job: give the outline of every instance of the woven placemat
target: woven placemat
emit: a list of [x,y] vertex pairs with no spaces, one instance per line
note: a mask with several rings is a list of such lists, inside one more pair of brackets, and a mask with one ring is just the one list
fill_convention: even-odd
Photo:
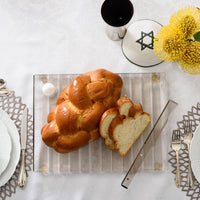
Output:
[[[14,122],[18,130],[18,131],[20,135],[21,120],[22,114],[24,109],[26,105],[22,103],[21,98],[22,97],[17,97],[13,91],[11,91],[11,93],[7,96],[0,97],[0,109],[5,110],[3,111],[7,112],[10,117]],[[27,136],[27,146],[25,159],[27,175],[28,177],[28,172],[32,170],[33,162],[33,122],[32,117],[29,113],[28,115],[28,119]],[[18,187],[17,182],[19,172],[20,164],[20,160],[13,175],[11,178],[4,186],[0,187],[0,199],[4,200],[7,196],[11,198],[12,194],[16,192],[16,188]]]
[[[186,144],[182,143],[182,147],[180,151],[179,152],[179,159],[181,178],[182,178],[180,187],[182,191],[186,192],[186,196],[190,197],[191,199],[192,200],[196,200],[200,199],[200,185],[196,179],[194,182],[194,187],[193,189],[189,188],[190,187],[186,185],[187,179],[188,166],[189,162],[188,152]],[[183,120],[178,122],[177,123],[178,128],[176,130],[180,129],[179,130],[181,131],[181,138],[183,142],[184,124],[188,122],[188,121],[192,121],[192,129],[193,133],[196,129],[196,128],[200,123],[200,103],[196,103],[198,104],[196,106],[192,106],[191,111],[188,111],[187,115],[185,115],[183,116]],[[168,161],[171,165],[173,169],[172,172],[175,176],[176,170],[176,156],[175,151],[171,150],[169,153],[170,158]]]

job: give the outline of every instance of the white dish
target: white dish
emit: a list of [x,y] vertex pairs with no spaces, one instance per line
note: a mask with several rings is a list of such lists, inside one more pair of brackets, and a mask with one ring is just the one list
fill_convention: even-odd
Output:
[[10,136],[9,136],[7,128],[4,124],[0,121],[0,150],[0,176],[6,168],[9,162],[10,158],[11,149],[12,149]]
[[153,49],[153,41],[155,36],[162,26],[162,25],[155,21],[147,19],[143,20],[139,20],[132,23],[128,28],[124,38],[122,41],[122,51],[126,58],[132,63],[141,67],[149,67],[157,65],[163,62],[154,52]]
[[200,125],[199,125],[194,133],[194,134],[191,144],[190,151],[190,155],[192,171],[193,171],[194,175],[198,182],[200,182]]
[[20,155],[20,145],[19,134],[17,129],[14,123],[10,118],[9,116],[5,111],[1,110],[0,111],[0,119],[7,128],[9,134],[11,139],[12,148],[10,156],[10,160],[7,167],[3,173],[1,174],[0,179],[0,187],[8,182],[8,181],[12,176],[15,171],[17,165],[19,161]]

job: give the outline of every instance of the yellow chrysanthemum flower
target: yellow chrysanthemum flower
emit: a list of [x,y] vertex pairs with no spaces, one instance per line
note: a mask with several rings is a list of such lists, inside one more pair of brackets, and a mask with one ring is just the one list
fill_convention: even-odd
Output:
[[196,42],[192,41],[189,43],[191,43],[186,49],[184,53],[180,62],[182,70],[185,72],[192,74],[200,74],[200,42]]
[[170,23],[174,25],[183,33],[186,38],[190,38],[195,32],[199,31],[200,27],[200,13],[198,8],[194,6],[188,6],[183,9],[181,9],[173,14],[170,19]]
[[171,62],[175,61],[180,60],[184,51],[189,42],[184,39],[184,35],[172,25],[170,24],[162,27],[161,28],[154,39],[154,50],[155,54],[163,60],[166,61]]

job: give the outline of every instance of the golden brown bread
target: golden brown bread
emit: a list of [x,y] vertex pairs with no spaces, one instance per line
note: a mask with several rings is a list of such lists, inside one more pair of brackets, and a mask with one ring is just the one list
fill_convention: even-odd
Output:
[[143,112],[143,108],[142,108],[141,104],[136,105],[128,98],[123,97],[125,98],[120,98],[117,102],[117,107],[115,108],[111,108],[104,112],[101,118],[100,123],[100,133],[103,138],[104,138],[106,146],[107,144],[109,148],[111,150],[117,149],[120,156],[125,156],[135,142],[143,132],[146,128],[150,122],[150,115],[147,113]]
[[41,131],[43,140],[45,144],[53,148],[58,152],[62,153],[66,153],[77,149],[91,141],[99,138],[99,128],[98,128],[100,119],[104,111],[114,106],[115,106],[117,99],[120,97],[122,85],[122,80],[118,75],[103,69],[99,69],[94,71],[83,74],[73,79],[70,85],[65,88],[60,94],[57,100],[56,105],[50,112],[47,119],[47,124],[43,127]]

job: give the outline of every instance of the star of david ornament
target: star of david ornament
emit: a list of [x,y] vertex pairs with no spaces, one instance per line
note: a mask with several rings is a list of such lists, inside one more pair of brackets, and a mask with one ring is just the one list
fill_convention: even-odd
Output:
[[153,44],[154,38],[160,29],[162,25],[152,20],[139,20],[137,21],[132,23],[128,28],[125,36],[123,40],[122,41],[122,50],[124,55],[128,60],[129,61],[134,64],[141,67],[151,67],[159,64],[163,62],[160,58],[156,56],[153,50]]
[[[152,31],[148,33],[144,33],[142,30],[141,32],[141,38],[136,41],[137,43],[141,44],[141,51],[145,49],[146,48],[153,49],[153,45],[154,35],[153,31]],[[148,37],[151,39],[150,42],[150,43],[145,42],[144,40],[147,36]]]

